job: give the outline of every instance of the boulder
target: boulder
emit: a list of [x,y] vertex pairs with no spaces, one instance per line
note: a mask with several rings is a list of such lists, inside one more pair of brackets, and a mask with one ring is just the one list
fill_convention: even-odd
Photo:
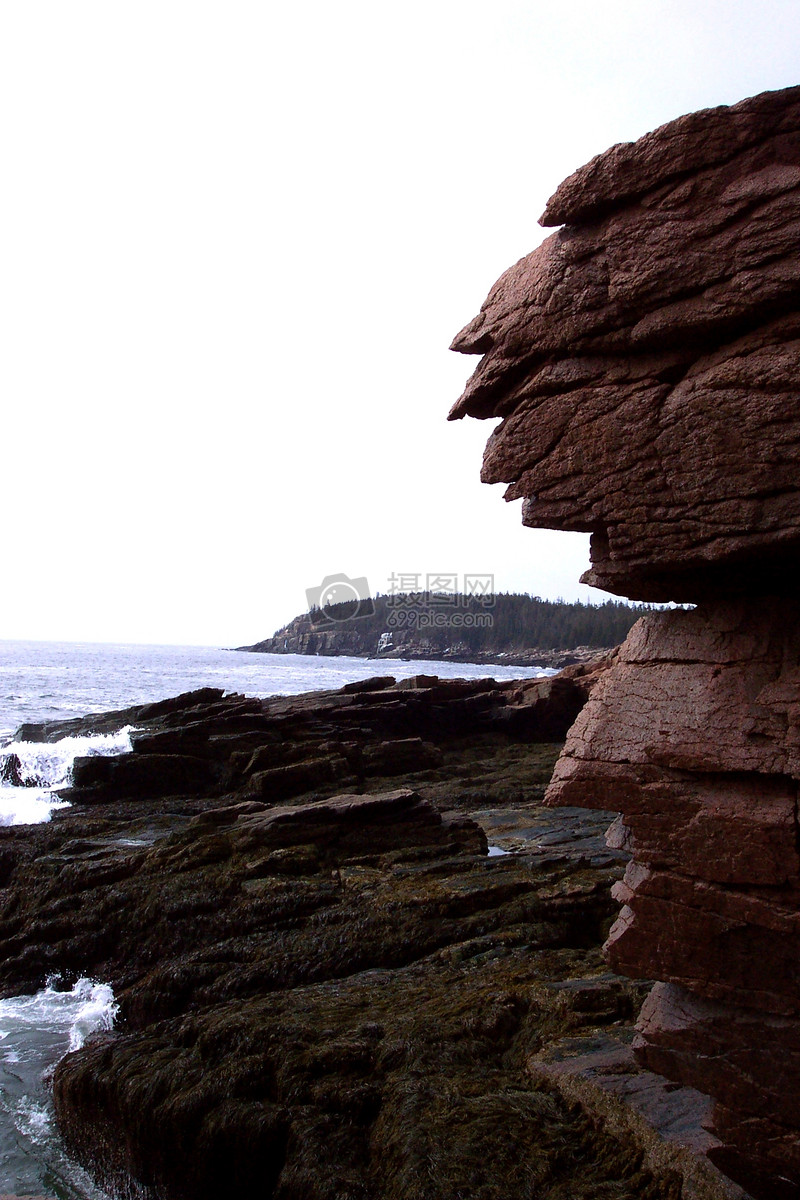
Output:
[[83,803],[106,802],[110,799],[135,798],[151,798],[191,794],[207,794],[219,789],[220,772],[205,759],[182,754],[153,754],[140,753],[112,756],[98,756],[76,757],[72,770],[73,787],[61,791],[62,797]]
[[365,775],[391,776],[433,768],[441,764],[442,756],[435,746],[418,738],[408,738],[383,741],[374,746],[364,748],[361,758],[362,769]]
[[12,786],[26,786],[28,783],[22,772],[22,764],[19,757],[16,753],[12,752],[0,756],[0,783]]

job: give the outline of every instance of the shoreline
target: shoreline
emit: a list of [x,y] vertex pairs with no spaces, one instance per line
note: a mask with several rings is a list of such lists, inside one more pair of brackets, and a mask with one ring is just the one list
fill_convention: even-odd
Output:
[[25,730],[44,742],[84,724],[95,731],[135,717],[131,753],[75,760],[73,786],[60,794],[72,804],[44,825],[0,828],[0,992],[35,991],[46,974],[91,976],[110,984],[120,1005],[122,1025],[63,1058],[53,1076],[58,1127],[73,1156],[117,1196],[148,1179],[138,1194],[180,1200],[214,1200],[226,1189],[241,1195],[360,1195],[366,1200],[401,1200],[429,1186],[414,1166],[434,1152],[437,1195],[460,1195],[468,1185],[490,1200],[516,1193],[531,1174],[556,1186],[567,1170],[577,1192],[625,1180],[624,1198],[668,1196],[669,1175],[643,1166],[637,1137],[607,1134],[554,1085],[535,1083],[531,1054],[573,1035],[591,1039],[608,1026],[629,1039],[642,987],[607,971],[600,948],[617,907],[610,890],[623,874],[629,855],[603,838],[611,813],[547,809],[541,801],[566,732],[608,664],[603,661],[553,677],[507,681],[374,677],[327,691],[259,700],[207,689],[145,706]]
[[616,647],[581,646],[568,650],[544,650],[514,651],[468,655],[444,650],[435,654],[423,650],[415,651],[405,648],[381,654],[362,654],[354,655],[353,651],[329,649],[312,652],[291,649],[279,650],[274,647],[259,649],[263,642],[248,646],[231,647],[230,651],[261,654],[286,655],[298,655],[311,658],[328,658],[357,657],[376,662],[424,662],[455,663],[478,666],[533,667],[560,670],[570,666],[587,664],[609,655]]

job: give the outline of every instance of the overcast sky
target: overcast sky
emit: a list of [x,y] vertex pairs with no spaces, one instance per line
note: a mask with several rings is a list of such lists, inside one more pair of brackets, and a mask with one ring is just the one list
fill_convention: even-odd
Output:
[[391,575],[494,573],[496,588],[554,597],[605,598],[576,582],[588,563],[588,537],[524,530],[517,505],[478,480],[489,423],[445,421],[476,361],[447,351],[452,337],[474,315],[497,276],[544,238],[537,219],[560,180],[597,153],[689,111],[800,82],[800,6],[796,0],[482,0],[253,2],[222,0],[0,0],[2,393],[0,492],[5,531],[0,599],[0,637],[234,645],[262,639],[305,607],[305,590],[332,573],[367,578],[373,591],[387,591]]

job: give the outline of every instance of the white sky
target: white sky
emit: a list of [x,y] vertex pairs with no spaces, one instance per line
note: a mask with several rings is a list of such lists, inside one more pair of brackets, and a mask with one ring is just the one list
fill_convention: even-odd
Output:
[[386,591],[391,573],[494,573],[498,590],[603,599],[576,582],[588,563],[588,538],[523,530],[517,505],[503,505],[501,488],[479,484],[480,460],[491,423],[445,421],[476,361],[447,351],[453,335],[475,314],[496,276],[545,237],[536,220],[559,181],[598,152],[687,112],[800,82],[799,0],[459,0],[252,2],[245,0],[0,0],[2,407],[0,485],[3,525],[0,637],[235,645],[263,638],[305,607],[305,590],[330,573],[367,576],[373,591]]

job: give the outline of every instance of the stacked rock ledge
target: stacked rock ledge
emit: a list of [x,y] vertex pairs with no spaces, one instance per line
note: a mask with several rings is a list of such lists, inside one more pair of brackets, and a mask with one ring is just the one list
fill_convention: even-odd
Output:
[[530,526],[592,533],[592,566],[585,581],[632,599],[693,602],[725,592],[784,587],[797,580],[800,539],[800,492],[796,470],[800,426],[792,407],[800,361],[800,149],[800,87],[681,119],[629,147],[614,147],[565,183],[554,211],[566,224],[496,283],[480,313],[454,340],[453,349],[484,356],[450,416],[502,417],[486,448],[483,479],[509,483],[507,498],[524,498],[523,521]]
[[523,522],[530,526],[590,532],[592,565],[584,580],[632,599],[685,602],[698,607],[655,614],[640,620],[572,728],[547,795],[548,803],[623,811],[608,837],[634,857],[615,894],[624,905],[606,946],[614,970],[659,981],[641,1013],[636,1053],[642,1065],[713,1098],[711,1158],[731,1177],[763,1200],[800,1196],[800,605],[797,601],[800,551],[800,87],[680,118],[634,143],[611,148],[560,186],[542,221],[562,228],[498,280],[477,318],[455,339],[454,349],[484,356],[451,416],[501,417],[485,451],[483,479],[509,483],[508,498],[524,497]]

